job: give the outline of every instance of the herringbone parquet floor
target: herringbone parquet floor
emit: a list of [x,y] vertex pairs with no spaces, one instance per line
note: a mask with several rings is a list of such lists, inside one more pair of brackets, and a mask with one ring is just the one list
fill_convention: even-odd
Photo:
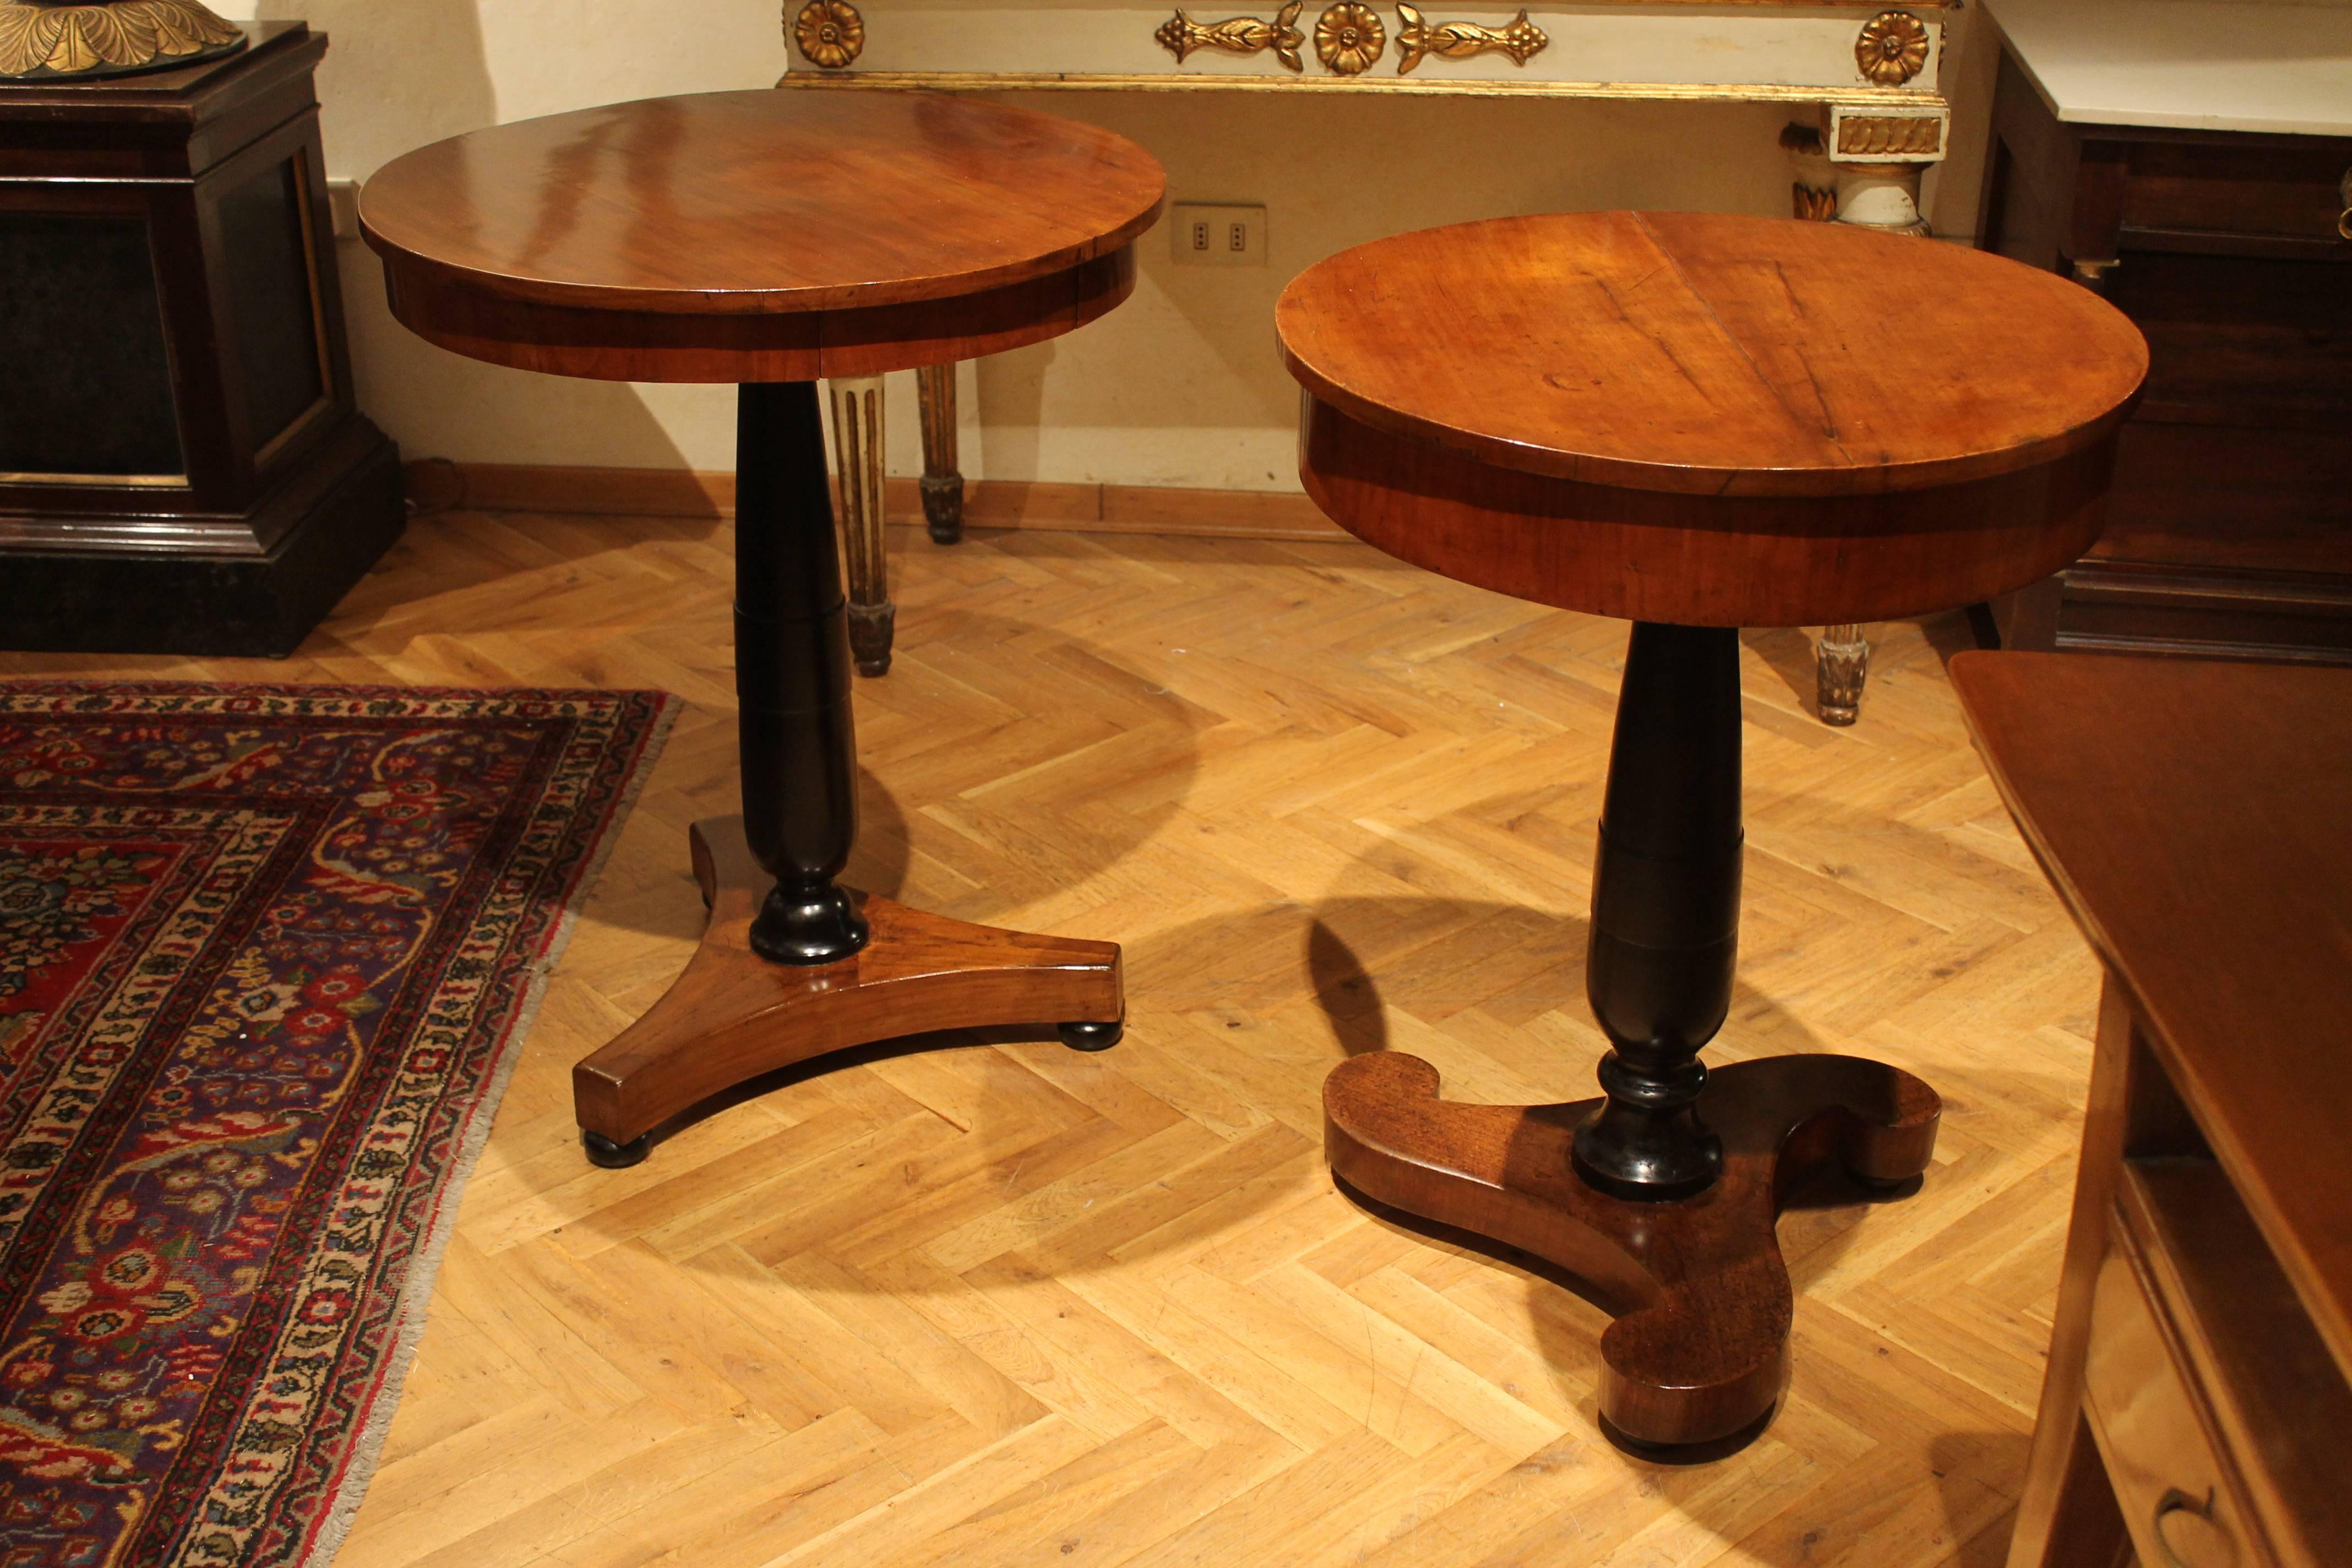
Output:
[[1906,1201],[1794,1211],[1781,1227],[1801,1290],[1793,1387],[1767,1435],[1721,1464],[1666,1468],[1621,1456],[1594,1429],[1596,1310],[1525,1268],[1371,1217],[1335,1193],[1319,1157],[1318,1080],[1342,1053],[1395,1046],[1430,1057],[1460,1099],[1582,1098],[1601,1045],[1581,1005],[1582,910],[1624,627],[1449,584],[1352,545],[1013,533],[941,550],[898,531],[899,663],[859,691],[866,828],[854,879],[950,914],[1126,942],[1132,1012],[1125,1045],[1088,1058],[1045,1039],[948,1037],[797,1078],[691,1126],[633,1172],[592,1171],[575,1147],[566,1070],[656,996],[690,951],[701,911],[683,864],[684,825],[731,806],[728,533],[709,523],[462,515],[426,519],[295,660],[281,664],[6,657],[0,670],[368,681],[660,685],[692,702],[563,959],[461,1211],[402,1405],[338,1568],[754,1568],[758,1565],[1690,1565],[1990,1566],[2001,1561],[2047,1336],[2088,1055],[2095,968],[2020,845],[1965,739],[1940,661],[1965,638],[1958,618],[1885,628],[1861,727],[1832,731],[1804,711],[1810,651],[1799,633],[1750,634],[1746,664],[1750,824],[1741,992],[1712,1059],[1812,1048],[1867,1051],[1925,1075],[1948,1101],[1936,1171]]

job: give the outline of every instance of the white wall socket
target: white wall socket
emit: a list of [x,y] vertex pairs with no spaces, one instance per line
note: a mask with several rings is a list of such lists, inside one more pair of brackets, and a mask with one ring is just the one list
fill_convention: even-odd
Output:
[[1171,208],[1171,231],[1173,259],[1178,265],[1261,268],[1267,265],[1267,214],[1264,205],[1213,205],[1178,203]]
[[327,182],[333,233],[338,239],[355,239],[361,237],[358,217],[359,182],[354,178],[331,176]]

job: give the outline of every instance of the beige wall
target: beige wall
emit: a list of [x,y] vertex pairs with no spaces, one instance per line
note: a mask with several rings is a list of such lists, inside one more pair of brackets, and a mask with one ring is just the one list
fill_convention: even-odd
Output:
[[[1537,211],[1629,205],[1785,214],[1790,174],[1775,141],[1786,107],[1413,98],[1339,101],[1270,94],[1030,93],[1006,100],[1094,121],[1138,140],[1169,167],[1171,199],[1266,203],[1272,266],[1263,270],[1173,268],[1164,229],[1144,238],[1136,298],[1106,320],[1062,341],[982,362],[976,374],[982,437],[969,443],[967,469],[976,477],[1292,489],[1295,392],[1272,347],[1271,306],[1288,277],[1334,250],[1384,235],[1461,219]],[[482,125],[662,92],[767,86],[784,66],[776,0],[286,0],[215,1],[225,15],[303,17],[333,39],[320,81],[330,174],[362,179],[407,148]],[[498,370],[433,350],[390,321],[371,253],[350,242],[341,252],[362,405],[414,456],[489,462],[731,468],[732,405],[729,389],[590,384]],[[1973,227],[1974,159],[1956,159],[1935,216],[1945,232]],[[913,471],[911,377],[893,378],[892,468]],[[1946,68],[1981,98],[1990,82],[1963,33]],[[1981,140],[1982,103],[1963,101],[1957,129]]]

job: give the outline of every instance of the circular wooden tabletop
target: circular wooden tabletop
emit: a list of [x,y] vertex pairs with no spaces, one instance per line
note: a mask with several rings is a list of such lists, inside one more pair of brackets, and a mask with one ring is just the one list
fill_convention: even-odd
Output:
[[1131,243],[1156,220],[1165,193],[1161,167],[1137,145],[1109,132],[1041,113],[930,94],[817,95],[748,90],[641,100],[493,127],[417,150],[392,163],[367,183],[360,203],[363,236],[384,260],[395,315],[430,339],[478,357],[567,374],[657,380],[795,380],[940,363],[1049,338],[1104,311],[1132,289]]
[[2100,440],[2126,413],[2147,367],[2144,341],[2122,315],[2081,286],[1983,252],[1830,224],[1717,215],[1599,212],[1498,219],[1409,234],[1352,248],[1302,273],[1278,303],[1280,342],[1292,373],[1316,396],[1379,430],[1428,439],[1506,468],[1581,482],[1703,495],[1846,495],[1952,484],[2047,463]]
[[1461,225],[1372,243],[1326,260],[1294,281],[1277,308],[1286,363],[1305,388],[1301,480],[1328,516],[1401,560],[1518,597],[1605,616],[1685,625],[1792,626],[1879,620],[1965,605],[2041,580],[2084,553],[2101,530],[2117,432],[2147,368],[2146,343],[2124,317],[2081,286],[1980,252],[1837,225],[1717,216],[1590,212]]

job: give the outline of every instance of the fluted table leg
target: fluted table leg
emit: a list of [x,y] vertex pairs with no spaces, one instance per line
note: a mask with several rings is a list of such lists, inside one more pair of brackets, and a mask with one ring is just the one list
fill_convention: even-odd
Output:
[[870,677],[886,674],[891,662],[896,607],[889,598],[886,523],[885,395],[881,376],[837,379],[830,381],[840,493],[841,534],[846,568],[849,632],[858,674]]
[[920,489],[929,537],[937,543],[953,544],[962,540],[964,481],[959,468],[956,366],[951,363],[920,368],[918,373],[924,463]]
[[1856,721],[1867,678],[1870,650],[1863,626],[1849,624],[1825,627],[1817,648],[1818,706],[1822,721],[1834,725],[1852,725]]

